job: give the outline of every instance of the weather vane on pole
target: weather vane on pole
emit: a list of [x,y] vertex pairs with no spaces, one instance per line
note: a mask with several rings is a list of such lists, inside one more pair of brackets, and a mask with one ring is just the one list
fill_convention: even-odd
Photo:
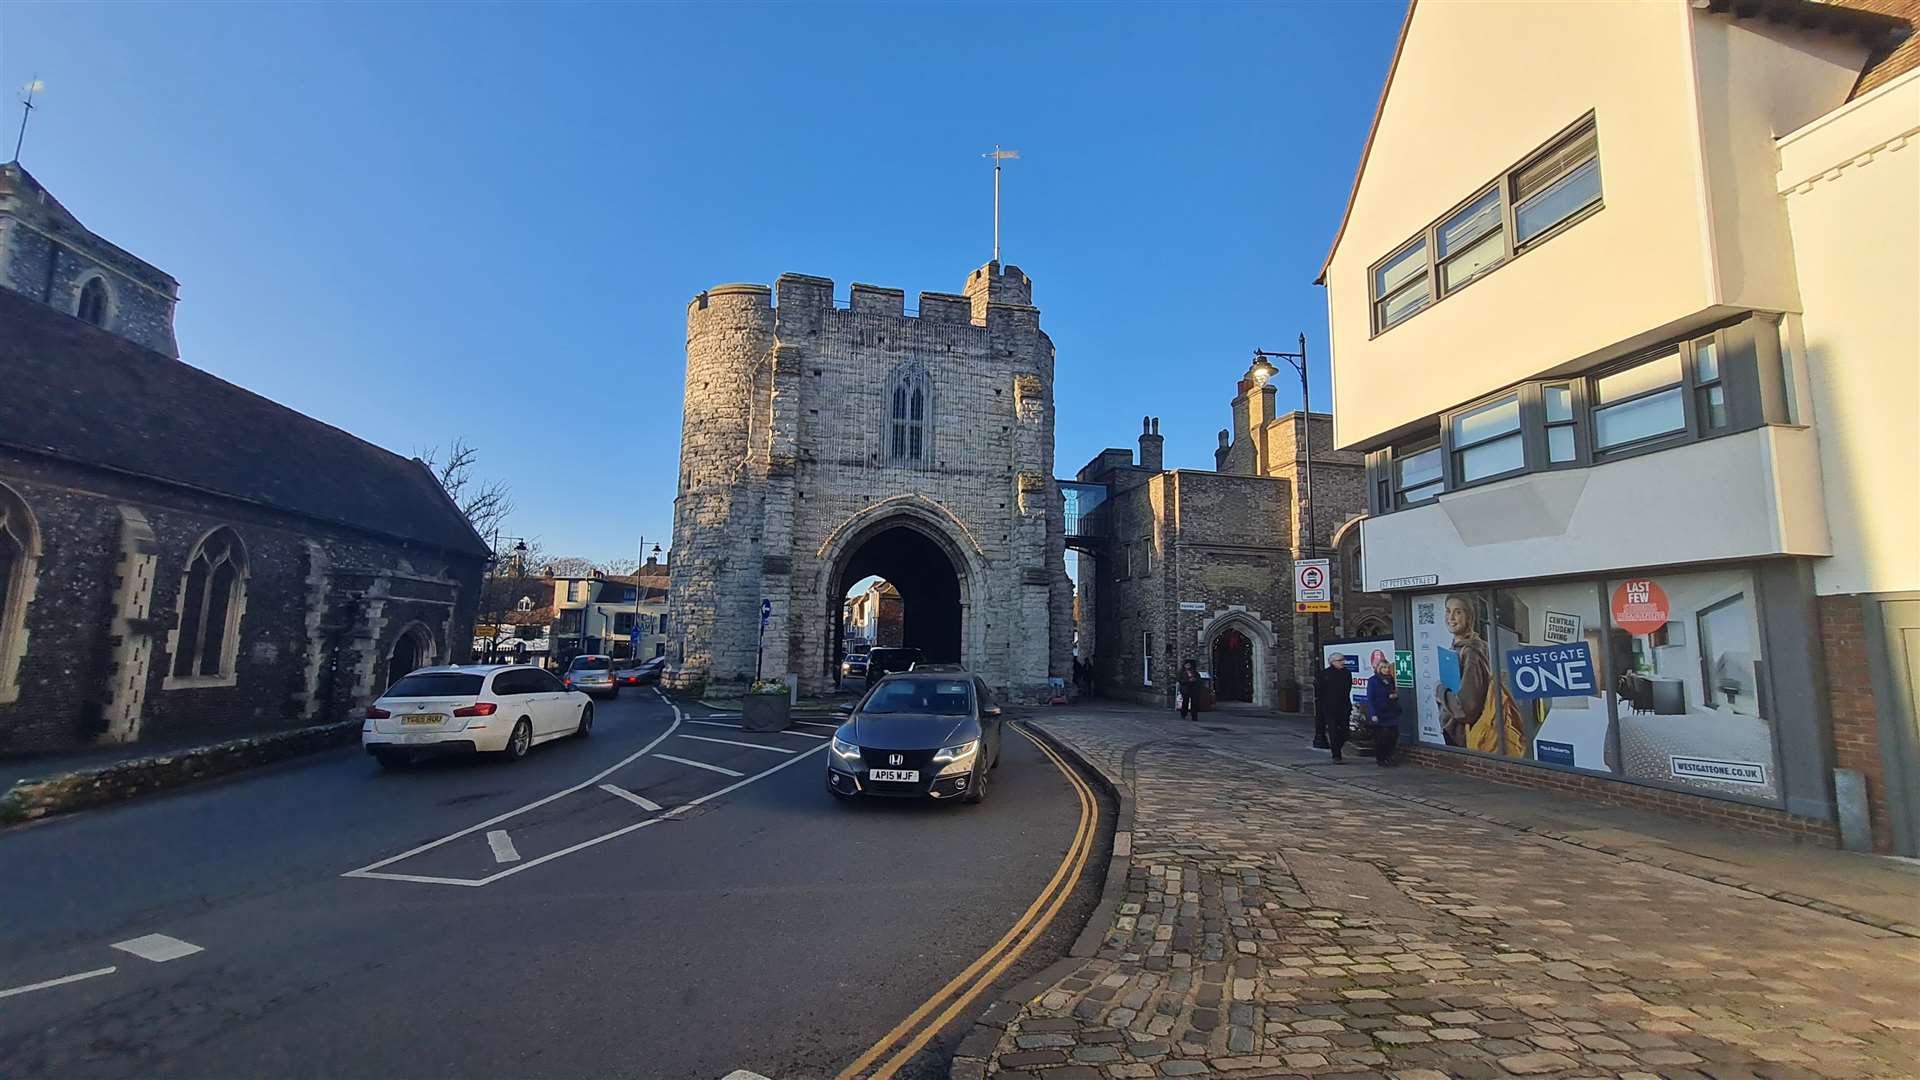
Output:
[[982,158],[991,158],[994,162],[994,225],[993,262],[998,264],[1001,258],[1000,229],[1000,191],[1002,164],[1003,160],[1019,158],[1019,150],[1004,150],[997,144],[991,153],[982,154]]
[[36,77],[25,84],[24,90],[22,119],[16,141],[16,146],[13,156],[13,161],[18,162],[26,128],[32,111],[36,107],[33,103],[33,97],[36,92],[44,89],[44,83]]

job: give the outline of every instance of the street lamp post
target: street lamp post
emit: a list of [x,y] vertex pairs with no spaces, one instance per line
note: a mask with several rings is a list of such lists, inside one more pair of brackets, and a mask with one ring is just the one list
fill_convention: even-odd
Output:
[[[502,537],[496,526],[491,547],[492,557],[489,561],[487,587],[483,587],[483,596],[489,591],[499,560],[499,543],[504,539],[517,540],[513,552],[516,577],[524,573],[524,562],[529,550],[525,538],[512,536]],[[485,660],[490,663],[497,659],[498,637],[504,624],[505,611],[504,604],[495,612],[494,633],[489,637]]]
[[[1295,352],[1277,352],[1254,349],[1254,361],[1279,359],[1288,362],[1299,374],[1302,390],[1302,410],[1304,417],[1301,434],[1305,450],[1304,480],[1306,488],[1307,516],[1304,548],[1306,557],[1311,558],[1318,552],[1313,497],[1310,388],[1308,360],[1305,337],[1303,332],[1298,339],[1299,349]],[[1312,614],[1312,633],[1314,664],[1318,667],[1321,638],[1319,613]]]

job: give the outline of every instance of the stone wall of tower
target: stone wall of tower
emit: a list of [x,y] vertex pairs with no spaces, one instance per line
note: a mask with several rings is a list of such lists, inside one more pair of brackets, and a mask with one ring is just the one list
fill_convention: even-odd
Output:
[[[834,652],[835,579],[858,533],[884,522],[910,518],[956,556],[963,572],[962,660],[996,687],[1033,696],[1070,668],[1071,608],[1064,568],[1064,524],[1053,480],[1053,349],[1031,304],[1031,283],[1017,268],[988,265],[970,275],[965,295],[921,293],[916,314],[908,314],[901,290],[853,284],[846,307],[835,306],[832,281],[801,275],[782,275],[771,295],[711,291],[690,310],[687,397],[680,496],[676,508],[673,602],[686,651],[674,650],[672,681],[738,685],[754,673],[761,598],[772,601],[763,665],[768,673],[794,672],[808,690],[830,684]],[[887,438],[890,376],[912,361],[927,365],[931,391],[927,456],[915,465],[892,461]],[[723,298],[739,313],[717,321],[712,313]],[[739,396],[723,402],[720,384],[730,380]]]
[[746,605],[757,609],[760,590],[759,538],[763,525],[765,468],[752,462],[757,450],[763,461],[767,436],[763,390],[774,344],[774,315],[769,288],[758,285],[723,285],[698,295],[688,307],[687,359],[679,483],[675,502],[673,558],[670,565],[670,681],[680,686],[706,682],[718,656],[727,671],[743,647],[751,649],[754,643],[741,641],[738,620],[721,621],[718,614]]

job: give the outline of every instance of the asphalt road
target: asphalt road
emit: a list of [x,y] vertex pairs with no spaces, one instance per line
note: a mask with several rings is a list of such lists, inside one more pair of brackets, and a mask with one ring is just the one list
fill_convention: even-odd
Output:
[[[795,733],[745,734],[690,707],[681,723],[655,693],[631,691],[598,709],[594,736],[540,746],[520,764],[452,760],[387,774],[356,751],[342,751],[176,793],[0,833],[0,1077],[718,1077],[742,1068],[777,1078],[831,1077],[994,943],[1045,888],[1074,838],[1081,810],[1070,780],[1011,729],[989,801],[978,807],[892,803],[840,806],[824,792],[824,739]],[[1098,855],[1052,927],[977,1004],[1062,954],[1090,908],[1102,869]],[[958,1020],[898,1075],[939,1076],[964,1025]],[[174,958],[130,941],[157,933],[201,950]]]

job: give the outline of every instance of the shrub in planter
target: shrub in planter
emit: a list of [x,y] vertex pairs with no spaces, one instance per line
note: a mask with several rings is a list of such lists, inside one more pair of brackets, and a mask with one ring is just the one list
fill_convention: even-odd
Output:
[[754,683],[743,699],[742,728],[749,731],[780,731],[790,726],[790,693],[787,683],[781,680],[759,680]]

